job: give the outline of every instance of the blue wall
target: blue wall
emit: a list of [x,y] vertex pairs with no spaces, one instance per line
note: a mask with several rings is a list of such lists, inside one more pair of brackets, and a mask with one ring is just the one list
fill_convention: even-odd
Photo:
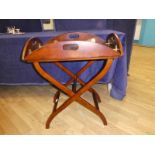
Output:
[[142,25],[140,37],[139,44],[146,46],[155,46],[155,19],[145,19],[142,21]]

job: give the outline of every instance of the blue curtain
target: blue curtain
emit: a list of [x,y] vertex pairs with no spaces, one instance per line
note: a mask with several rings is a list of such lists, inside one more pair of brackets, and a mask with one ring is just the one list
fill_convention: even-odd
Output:
[[61,31],[65,30],[69,31],[70,30],[88,30],[97,29],[101,30],[106,29],[107,25],[107,20],[95,19],[55,19],[54,22],[55,26],[55,30],[57,31]]
[[108,20],[107,23],[107,27],[108,29],[112,29],[123,32],[126,34],[126,38],[127,54],[127,69],[129,69],[130,59],[132,52],[132,45],[134,37],[136,23],[136,19],[110,19],[112,20]]
[[86,30],[90,30],[94,29],[99,30],[110,29],[120,31],[125,33],[126,34],[127,50],[127,69],[129,69],[130,59],[132,47],[132,44],[134,36],[135,29],[136,19],[55,19],[54,22],[55,26],[55,30],[57,31],[61,31],[65,30],[70,31]]

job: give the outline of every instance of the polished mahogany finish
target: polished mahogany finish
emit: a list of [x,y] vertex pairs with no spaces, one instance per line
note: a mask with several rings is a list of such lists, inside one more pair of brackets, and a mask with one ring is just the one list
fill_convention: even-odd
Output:
[[33,51],[40,48],[43,44],[41,40],[38,38],[31,38],[27,40],[24,46],[22,54],[22,60],[25,61],[25,57],[30,54],[33,52],[31,51]]
[[82,32],[68,32],[70,33],[65,33],[55,37],[47,41],[49,42],[46,43],[54,43],[62,41],[85,41],[94,42],[102,44],[106,43],[104,42],[106,41],[101,38],[93,34]]
[[[25,45],[23,50],[22,59],[27,62],[31,62],[40,75],[51,83],[55,85],[58,89],[54,97],[54,105],[53,110],[46,123],[46,128],[49,128],[50,124],[54,117],[58,114],[68,106],[74,101],[76,101],[80,104],[100,117],[104,125],[108,125],[105,116],[100,111],[99,107],[98,102],[101,102],[100,98],[98,94],[92,87],[98,81],[106,75],[111,66],[114,59],[119,57],[123,54],[123,50],[121,42],[116,34],[110,34],[105,41],[95,35],[81,32],[72,32],[70,33],[66,33],[53,38],[43,45],[41,41],[37,38],[33,38],[28,40]],[[53,77],[53,76],[49,74],[42,68],[40,64],[42,62],[52,62],[72,78],[63,85]],[[97,60],[105,60],[105,65],[97,75],[87,83],[80,79],[80,75],[93,64]],[[74,74],[60,62],[67,61],[84,61],[88,60],[85,66],[82,67],[78,73]],[[81,97],[82,94],[87,91],[91,92],[94,100],[95,107]],[[69,97],[61,106],[57,107],[61,91],[68,95]],[[81,86],[81,88],[77,90],[76,85],[77,81]],[[72,91],[66,87],[73,83]]]
[[[112,58],[116,58],[119,57],[120,54],[119,53],[104,45],[98,44],[99,43],[94,43],[83,41],[63,41],[61,42],[54,43],[48,44],[46,44],[40,48],[36,50],[35,50],[29,55],[25,58],[26,61],[31,62],[38,61],[36,62],[61,61],[66,61],[85,60],[92,60]],[[68,46],[65,50],[64,47],[68,45]]]

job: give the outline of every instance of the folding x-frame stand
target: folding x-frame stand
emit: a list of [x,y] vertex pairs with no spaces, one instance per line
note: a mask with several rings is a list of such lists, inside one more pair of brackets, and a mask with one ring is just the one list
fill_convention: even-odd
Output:
[[[48,129],[52,120],[57,115],[67,107],[74,101],[75,101],[100,117],[104,125],[108,125],[106,119],[102,112],[100,112],[98,102],[102,102],[98,94],[92,87],[95,84],[102,78],[106,75],[112,64],[114,58],[117,58],[122,55],[122,46],[119,39],[116,34],[112,34],[107,37],[107,41],[103,45],[103,40],[97,36],[86,33],[75,32],[73,33],[69,33],[61,35],[50,40],[46,44],[42,46],[42,42],[37,38],[33,38],[27,41],[23,50],[23,60],[28,62],[32,62],[35,68],[41,76],[50,82],[50,83],[55,85],[58,89],[54,97],[54,105],[53,110],[47,120],[46,124],[46,128]],[[52,62],[72,78],[64,84],[64,85],[58,81],[53,76],[48,73],[41,67],[40,62]],[[104,60],[105,64],[99,73],[95,76],[87,83],[80,79],[80,75],[92,65],[96,60]],[[60,62],[69,61],[71,62],[76,61],[88,61],[76,74],[73,73]],[[94,100],[95,107],[80,96],[87,91],[91,92]],[[62,106],[57,107],[59,99],[60,93],[61,91],[70,97],[61,105]],[[76,90],[76,85],[77,81],[81,86],[80,90]],[[72,83],[74,83],[71,90],[67,87]],[[73,38],[66,39],[66,36],[72,36]],[[114,46],[113,49],[109,47]],[[93,38],[93,41],[89,40]]]

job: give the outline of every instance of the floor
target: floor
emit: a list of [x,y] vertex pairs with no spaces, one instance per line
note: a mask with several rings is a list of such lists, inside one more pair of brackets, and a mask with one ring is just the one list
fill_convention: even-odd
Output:
[[[100,110],[104,113],[106,117],[108,122],[108,126],[103,126],[102,122],[97,116],[90,112],[85,109],[75,102],[53,120],[50,129],[45,129],[45,123],[47,118],[51,111],[52,104],[52,98],[56,90],[50,86],[0,86],[0,134],[105,134],[148,134],[155,134],[155,48],[144,47],[138,46],[134,46],[132,54],[128,82],[127,94],[123,101],[119,101],[114,99],[109,96],[106,85],[95,85],[94,87],[99,93],[101,97],[102,103],[100,103]],[[92,101],[91,95],[87,93],[82,96],[88,100],[88,101]],[[68,96],[62,95],[60,101],[63,102]]]

